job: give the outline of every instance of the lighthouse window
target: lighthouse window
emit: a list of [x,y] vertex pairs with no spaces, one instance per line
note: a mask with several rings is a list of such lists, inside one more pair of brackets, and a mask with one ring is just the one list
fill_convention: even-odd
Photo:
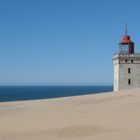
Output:
[[131,73],[131,69],[129,67],[128,69],[128,73]]
[[125,63],[127,63],[127,60],[125,60]]
[[131,85],[131,79],[128,79],[128,85]]

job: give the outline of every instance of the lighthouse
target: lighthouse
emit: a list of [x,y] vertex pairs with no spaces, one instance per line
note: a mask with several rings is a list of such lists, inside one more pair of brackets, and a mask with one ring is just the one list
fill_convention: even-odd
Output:
[[135,53],[134,43],[131,39],[127,32],[127,26],[126,24],[125,34],[122,38],[121,42],[119,44],[119,52],[113,55],[114,71],[114,91],[124,90],[127,89],[136,88],[140,87],[140,55],[139,53]]

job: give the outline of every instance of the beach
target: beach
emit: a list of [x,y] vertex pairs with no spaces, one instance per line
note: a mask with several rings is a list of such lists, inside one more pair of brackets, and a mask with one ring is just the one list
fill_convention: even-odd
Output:
[[139,140],[140,138],[140,89],[133,89],[131,90],[126,90],[118,92],[113,92],[98,94],[88,95],[69,97],[49,99],[37,100],[28,101],[6,102],[0,102],[0,140]]

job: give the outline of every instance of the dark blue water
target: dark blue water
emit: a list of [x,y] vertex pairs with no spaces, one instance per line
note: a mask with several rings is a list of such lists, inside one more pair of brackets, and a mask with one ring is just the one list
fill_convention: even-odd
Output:
[[104,92],[112,91],[113,89],[113,87],[111,86],[0,86],[0,102],[11,101],[29,100],[41,99],[54,98],[59,97],[74,96],[79,95],[94,94]]

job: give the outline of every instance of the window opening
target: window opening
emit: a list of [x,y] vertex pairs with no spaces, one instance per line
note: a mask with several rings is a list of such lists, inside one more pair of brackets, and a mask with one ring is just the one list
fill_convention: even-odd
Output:
[[128,69],[128,73],[130,74],[131,73],[131,69],[129,67]]
[[131,79],[128,79],[128,85],[131,85]]

